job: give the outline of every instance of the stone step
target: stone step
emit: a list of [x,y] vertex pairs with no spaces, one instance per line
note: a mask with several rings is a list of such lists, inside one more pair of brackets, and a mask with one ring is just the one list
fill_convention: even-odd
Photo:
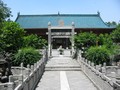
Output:
[[69,67],[47,67],[46,66],[45,71],[81,71],[81,68],[79,67],[71,67],[73,68]]

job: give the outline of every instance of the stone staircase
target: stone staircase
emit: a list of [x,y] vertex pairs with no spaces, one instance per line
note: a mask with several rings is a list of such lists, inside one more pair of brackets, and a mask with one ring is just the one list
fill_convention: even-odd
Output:
[[79,66],[47,66],[45,69],[45,71],[81,71],[81,67]]
[[46,68],[45,66],[45,71],[81,71],[81,67],[80,66],[77,62],[77,61],[73,59],[69,56],[70,57],[66,56],[57,56],[59,57],[54,57],[50,59],[47,63]]

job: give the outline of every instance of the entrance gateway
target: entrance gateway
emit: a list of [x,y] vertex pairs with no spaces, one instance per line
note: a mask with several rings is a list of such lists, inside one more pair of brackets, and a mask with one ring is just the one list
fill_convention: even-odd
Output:
[[71,26],[66,26],[62,25],[58,26],[52,26],[50,22],[48,22],[48,57],[51,57],[52,55],[52,49],[56,49],[60,46],[61,46],[65,49],[71,49],[72,53],[73,56],[74,50],[74,38],[75,30],[74,32],[75,28],[74,22],[71,23]]

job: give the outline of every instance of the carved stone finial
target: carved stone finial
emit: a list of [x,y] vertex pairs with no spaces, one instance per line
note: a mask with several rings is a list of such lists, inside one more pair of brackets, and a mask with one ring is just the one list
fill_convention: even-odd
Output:
[[51,22],[48,22],[48,26],[51,26]]
[[75,26],[75,24],[76,23],[72,22],[72,26]]

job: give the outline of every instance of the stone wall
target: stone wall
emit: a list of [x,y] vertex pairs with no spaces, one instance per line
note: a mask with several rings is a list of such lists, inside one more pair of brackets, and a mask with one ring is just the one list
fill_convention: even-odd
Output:
[[[106,71],[108,68],[106,70],[106,66],[101,67],[101,65],[96,65],[95,67],[94,63],[91,62],[81,57],[81,54],[79,54],[78,59],[77,59],[80,65],[81,65],[81,69],[85,75],[89,78],[98,89],[99,90],[120,90],[120,84],[115,81],[107,76],[106,75]],[[115,76],[115,73],[112,73],[111,76]],[[115,68],[114,70],[116,70]]]
[[9,82],[7,83],[0,83],[0,90],[34,90],[37,84],[41,78],[43,73],[44,73],[44,71],[45,65],[48,59],[47,50],[44,50],[43,53],[43,57],[38,62],[33,65],[29,66],[31,65],[27,65],[27,68],[23,67],[23,62],[20,67],[12,67],[13,75],[9,76]]

